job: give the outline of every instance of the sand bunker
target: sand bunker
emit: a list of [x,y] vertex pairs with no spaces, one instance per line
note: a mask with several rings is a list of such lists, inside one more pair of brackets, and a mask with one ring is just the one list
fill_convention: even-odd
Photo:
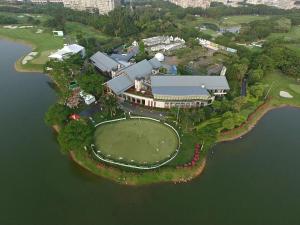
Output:
[[35,26],[19,26],[9,25],[5,25],[7,26],[3,26],[3,28],[10,29],[19,29],[17,28],[22,29],[32,28]]
[[279,95],[284,98],[293,98],[293,96],[289,93],[285,91],[280,91]]
[[6,25],[7,26],[3,26],[3,28],[10,29],[17,29],[18,27],[19,26]]
[[28,63],[30,61],[34,59],[34,57],[39,53],[37,52],[32,52],[30,53],[23,58],[22,63],[24,65]]

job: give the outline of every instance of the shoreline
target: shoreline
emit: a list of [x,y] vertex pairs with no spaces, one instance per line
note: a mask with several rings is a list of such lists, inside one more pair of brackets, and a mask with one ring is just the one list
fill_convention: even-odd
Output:
[[[155,182],[149,182],[139,183],[129,179],[128,180],[124,179],[124,180],[115,179],[115,177],[111,176],[107,176],[99,174],[96,173],[77,159],[73,151],[72,150],[69,154],[70,159],[74,162],[76,163],[76,165],[94,175],[121,185],[132,186],[138,186],[153,185],[165,183],[169,183],[178,184],[187,183],[193,180],[201,175],[204,171],[206,167],[207,161],[206,157],[203,158],[197,167],[193,168],[196,170],[188,177],[181,177],[177,179],[165,180],[163,180]],[[117,168],[108,166],[107,166],[96,167],[101,171],[104,167],[107,171],[112,171],[117,173],[121,176],[125,176],[126,170],[125,172]],[[139,174],[135,174],[133,175],[134,172],[127,172],[134,177],[140,176]],[[182,168],[179,170],[191,170],[191,168]],[[176,168],[171,168],[172,170],[176,170]],[[151,172],[150,170],[149,172],[145,172],[147,173]],[[101,164],[100,162],[98,165]]]
[[[228,142],[236,140],[242,137],[252,131],[255,127],[266,114],[273,110],[288,107],[300,108],[300,106],[293,105],[287,104],[283,104],[276,106],[271,104],[271,101],[267,101],[258,107],[254,112],[249,115],[247,121],[242,124],[238,127],[222,133],[220,133],[216,143]],[[222,137],[222,135],[228,135],[230,136],[226,137]],[[261,107],[263,107],[261,112]],[[237,132],[236,134],[234,133],[232,132]],[[230,133],[232,133],[234,134],[230,134]]]
[[[18,58],[14,64],[14,69],[18,72],[22,73],[25,72],[41,73],[44,71],[42,70],[30,68],[27,69],[22,67],[21,64],[22,59],[28,54],[24,54],[26,55],[22,55],[19,59]],[[16,39],[1,35],[0,36],[0,40],[9,41],[14,43],[21,44],[27,46],[31,48],[31,51],[36,51],[34,50],[38,47],[36,45],[28,41],[27,41],[20,39]]]
[[[116,179],[116,176],[125,176],[127,172],[129,176],[135,178],[139,176],[139,174],[134,172],[129,172],[123,171],[113,166],[107,165],[101,162],[96,163],[97,173],[83,163],[78,159],[77,160],[75,152],[70,150],[69,157],[70,159],[83,169],[95,175],[95,176],[103,178],[114,182],[122,185],[131,186],[140,186],[164,183],[169,183],[178,184],[187,183],[193,180],[201,175],[204,171],[206,167],[207,162],[207,158],[206,156],[193,168],[162,168],[162,170],[170,169],[171,171],[175,171],[176,174],[176,170],[185,171],[189,171],[193,170],[189,176],[187,177],[184,176],[167,180],[163,180],[156,182],[151,182],[139,183],[138,180],[131,179],[125,180],[120,180]],[[59,125],[52,125],[52,129],[57,135],[61,129]],[[113,172],[115,176],[111,176],[105,175],[107,171]],[[151,170],[144,173],[149,174],[155,170]],[[94,159],[88,158],[93,161],[94,164]],[[103,174],[99,173],[103,172]]]

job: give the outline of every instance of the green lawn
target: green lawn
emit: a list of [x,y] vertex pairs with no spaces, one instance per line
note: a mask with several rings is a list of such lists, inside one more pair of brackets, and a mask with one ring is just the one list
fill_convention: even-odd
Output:
[[293,26],[291,30],[289,31],[291,32],[285,33],[274,33],[269,36],[268,39],[272,39],[277,38],[275,39],[279,38],[284,40],[285,41],[299,41],[300,43],[300,26]]
[[[271,103],[275,106],[277,106],[285,104],[296,106],[300,106],[300,83],[296,81],[296,79],[286,76],[280,72],[278,71],[274,71],[274,72],[267,74],[265,78],[264,79],[264,83],[271,87],[271,90],[269,94],[272,99]],[[286,91],[290,93],[294,98],[290,99],[280,97],[279,92],[282,91]]]
[[[177,26],[181,28],[184,27],[198,27],[202,24],[205,23],[209,23],[217,25],[219,27],[227,27],[240,25],[244,23],[249,23],[253,21],[260,20],[262,20],[270,18],[269,16],[265,16],[247,15],[242,15],[240,16],[233,16],[223,17],[219,19],[208,18],[202,17],[197,17],[193,20],[189,20],[185,19],[176,21]],[[210,29],[209,29],[202,31],[202,32],[210,35],[214,37],[218,35],[218,33],[217,32]]]
[[101,150],[101,154],[116,161],[124,161],[133,164],[154,164],[165,160],[171,156],[174,153],[178,146],[178,139],[174,131],[166,125],[154,121],[142,119],[129,119],[125,120],[101,125],[96,129],[95,136],[95,143],[97,150]]
[[51,33],[46,31],[45,29],[43,33],[37,34],[36,32],[38,28],[22,29],[8,29],[1,27],[0,30],[0,37],[6,38],[14,41],[18,41],[29,44],[33,46],[33,51],[38,52],[38,55],[31,61],[24,65],[23,66],[19,60],[16,65],[17,65],[18,69],[22,70],[35,71],[42,71],[43,65],[48,59],[50,52],[58,49],[63,47],[64,41],[62,38],[54,37]]
[[298,94],[300,94],[300,84],[291,84],[290,83],[289,88]]
[[286,47],[297,52],[297,53],[300,57],[300,39],[298,44],[286,44]]
[[77,34],[80,34],[84,36],[85,37],[92,37],[96,38],[100,40],[106,40],[110,38],[110,37],[107,36],[100,31],[95,29],[92,27],[88,26],[75,22],[67,22],[65,25],[65,29],[67,34],[72,36],[75,37],[76,37]]
[[221,26],[231,26],[240,25],[244,23],[249,23],[253,21],[259,20],[263,20],[271,18],[268,16],[263,16],[247,15],[243,15],[241,16],[235,16],[223,17],[220,23]]
[[31,17],[40,21],[40,22],[44,22],[51,17],[47,15],[37,14],[32,14],[20,13],[4,12],[0,12],[0,15],[9,16],[13,17],[18,20],[18,23],[22,24],[26,24],[28,21],[28,17]]

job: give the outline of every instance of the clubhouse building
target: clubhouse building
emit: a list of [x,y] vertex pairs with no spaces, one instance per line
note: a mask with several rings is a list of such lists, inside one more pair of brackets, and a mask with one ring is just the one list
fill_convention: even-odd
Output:
[[117,60],[103,53],[98,52],[91,57],[91,61],[98,70],[112,78],[107,82],[105,84],[106,91],[118,97],[122,101],[127,101],[132,103],[149,107],[160,108],[170,108],[175,107],[186,108],[190,108],[206,106],[212,103],[216,97],[223,97],[230,89],[227,81],[226,76],[209,76],[187,75],[170,75],[160,74],[159,70],[162,66],[161,62],[155,57],[149,60],[145,60],[125,66]]

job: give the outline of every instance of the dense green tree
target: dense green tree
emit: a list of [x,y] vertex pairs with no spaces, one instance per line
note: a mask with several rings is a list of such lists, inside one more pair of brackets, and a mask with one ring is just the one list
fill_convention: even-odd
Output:
[[18,22],[18,20],[13,17],[10,16],[0,15],[0,24],[17,24]]
[[259,85],[255,85],[251,87],[250,86],[250,91],[251,95],[252,95],[257,98],[259,98],[263,97],[263,96],[265,92],[265,86],[261,84],[257,84]]
[[77,80],[79,85],[84,91],[97,97],[99,97],[102,95],[103,91],[103,86],[104,78],[98,74],[85,74],[87,75],[83,75],[79,76]]
[[277,19],[274,22],[274,27],[273,25],[274,32],[289,32],[291,28],[292,24],[291,20],[287,18],[282,17]]
[[49,125],[57,125],[61,126],[65,124],[66,123],[71,112],[71,110],[67,107],[61,104],[57,103],[51,106],[50,107],[46,113],[45,118],[45,122]]
[[258,55],[254,55],[254,57],[251,64],[252,68],[261,68],[265,73],[265,71],[269,71],[269,72],[273,70],[274,68],[274,62],[272,58],[265,54],[261,54],[261,53]]
[[256,69],[254,69],[249,71],[248,76],[248,82],[251,84],[253,84],[260,81],[263,77],[264,75],[264,71],[260,68]]
[[238,97],[237,97],[233,100],[233,104],[232,106],[234,111],[236,112],[240,112],[243,107],[247,102],[247,98],[242,96]]
[[113,118],[118,112],[118,106],[117,99],[112,95],[107,95],[102,97],[101,101],[103,105],[103,111],[107,118]]
[[228,118],[226,119],[222,122],[222,124],[223,128],[227,130],[233,129],[235,126],[235,122],[233,118]]
[[228,78],[232,80],[236,80],[240,82],[241,82],[245,75],[248,69],[248,65],[240,63],[236,63],[232,65],[229,69],[228,74]]
[[66,126],[62,128],[58,135],[58,140],[63,151],[64,152],[72,151],[81,150],[86,146],[90,146],[91,143],[92,145],[94,128],[90,123],[88,123],[82,120],[76,121],[74,121],[74,120],[69,122]]
[[45,26],[53,28],[59,30],[65,30],[65,24],[66,20],[63,13],[59,12],[62,10],[58,10],[60,11],[56,12],[54,17],[47,20],[44,24]]
[[121,36],[125,37],[138,33],[138,28],[135,22],[137,18],[135,14],[128,8],[119,7],[109,13],[108,18],[108,23],[104,25],[104,30],[108,33],[117,37]]

